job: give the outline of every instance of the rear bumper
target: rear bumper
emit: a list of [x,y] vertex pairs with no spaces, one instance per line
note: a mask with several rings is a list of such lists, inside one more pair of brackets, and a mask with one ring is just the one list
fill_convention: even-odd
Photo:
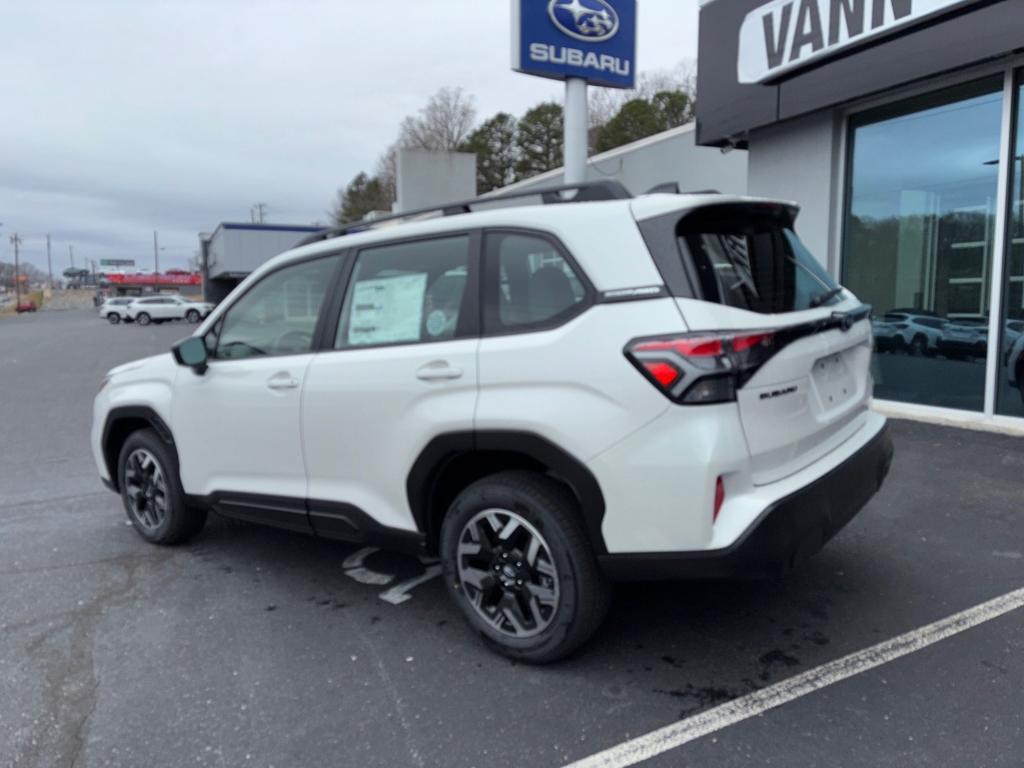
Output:
[[795,567],[819,550],[855,516],[879,489],[890,468],[893,455],[892,441],[887,424],[877,435],[839,466],[803,488],[769,506],[734,544],[725,549],[688,552],[599,555],[601,569],[614,581],[658,580],[761,578],[780,575]]

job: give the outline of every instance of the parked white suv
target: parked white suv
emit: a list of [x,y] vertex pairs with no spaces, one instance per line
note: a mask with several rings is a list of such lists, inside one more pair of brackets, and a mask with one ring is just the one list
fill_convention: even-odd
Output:
[[207,303],[191,301],[180,296],[167,294],[151,296],[137,299],[128,305],[126,312],[129,318],[141,325],[147,325],[152,322],[159,323],[171,320],[185,320],[195,325],[212,312],[214,305]]
[[114,297],[105,300],[99,309],[99,315],[110,323],[115,325],[124,321],[129,322],[133,321],[127,316],[127,308],[135,299],[132,297]]
[[[439,554],[448,590],[472,627],[504,654],[538,663],[560,658],[586,641],[604,617],[611,579],[712,578],[783,573],[817,550],[855,515],[880,486],[893,455],[884,417],[869,410],[872,342],[868,308],[836,286],[792,232],[797,209],[790,204],[713,194],[629,196],[619,184],[575,186],[575,204],[504,206],[501,197],[456,204],[436,212],[323,233],[264,265],[242,283],[199,329],[172,352],[112,369],[96,397],[92,441],[100,476],[121,497],[130,520],[145,539],[158,544],[180,543],[200,532],[208,511],[325,537]],[[569,192],[547,191],[543,199],[554,202]]]

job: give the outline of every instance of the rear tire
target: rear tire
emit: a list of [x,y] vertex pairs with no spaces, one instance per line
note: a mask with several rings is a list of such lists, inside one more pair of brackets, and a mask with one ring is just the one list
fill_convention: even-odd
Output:
[[186,313],[185,317],[188,322],[192,324],[198,324],[200,320],[200,313],[196,310],[192,309]]
[[924,356],[927,352],[928,345],[927,340],[923,335],[918,334],[913,337],[910,346],[910,354],[913,356]]
[[149,314],[145,312],[140,312],[135,319],[137,323],[142,326],[146,326],[150,324],[151,318]]
[[189,506],[180,483],[176,454],[154,430],[144,429],[131,434],[122,447],[118,461],[118,481],[125,510],[129,520],[141,536],[152,544],[171,545],[182,543],[196,536],[206,524],[207,511]]
[[467,620],[491,648],[505,656],[531,663],[549,663],[568,656],[590,638],[606,615],[610,595],[608,584],[600,571],[581,522],[576,498],[562,484],[534,472],[510,471],[489,476],[469,486],[457,497],[443,520],[440,547],[446,587]]
[[118,325],[121,321],[120,316],[116,313],[109,313],[107,317],[108,322],[112,325]]

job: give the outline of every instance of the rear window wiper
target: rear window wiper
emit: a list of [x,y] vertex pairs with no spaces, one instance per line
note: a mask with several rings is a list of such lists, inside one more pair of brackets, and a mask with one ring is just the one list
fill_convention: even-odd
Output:
[[841,294],[845,290],[840,286],[812,298],[809,304],[810,308],[816,308],[825,304],[835,297]]

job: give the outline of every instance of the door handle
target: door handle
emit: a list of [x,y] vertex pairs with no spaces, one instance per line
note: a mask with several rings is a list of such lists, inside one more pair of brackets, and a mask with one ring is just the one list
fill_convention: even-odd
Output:
[[299,386],[299,381],[294,378],[287,372],[281,372],[276,374],[267,380],[267,387],[273,390],[283,390],[294,389]]
[[434,361],[418,369],[417,374],[417,378],[423,381],[440,381],[457,379],[462,377],[463,373],[462,369],[453,367],[446,361]]

